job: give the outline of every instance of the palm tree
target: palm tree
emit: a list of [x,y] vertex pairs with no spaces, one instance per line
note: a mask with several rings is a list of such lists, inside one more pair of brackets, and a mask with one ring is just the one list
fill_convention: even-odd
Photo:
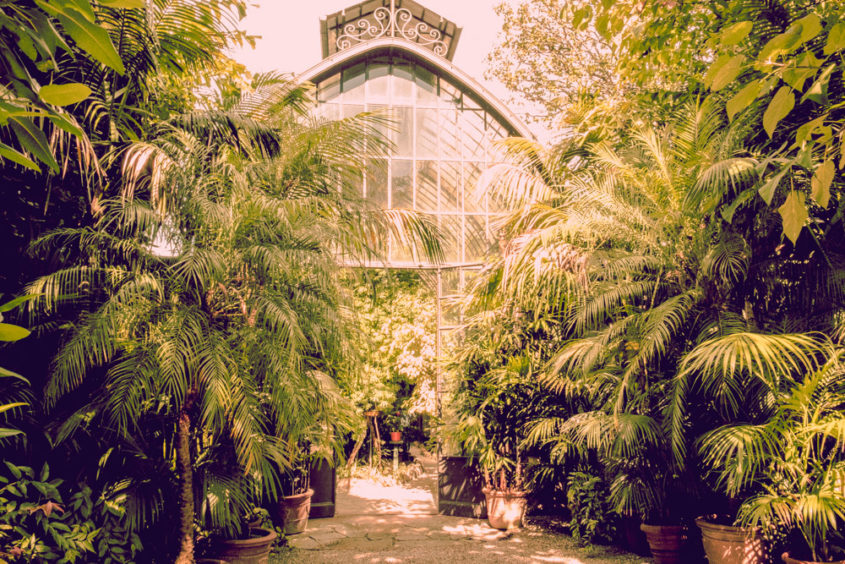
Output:
[[737,519],[741,524],[774,528],[779,526],[800,531],[814,561],[830,561],[834,556],[833,547],[842,537],[836,534],[845,520],[845,459],[842,455],[845,444],[845,415],[841,410],[845,397],[842,359],[843,351],[821,335],[770,336],[746,335],[723,338],[704,345],[690,355],[680,376],[699,381],[706,396],[727,411],[741,388],[752,378],[762,382],[758,411],[728,418],[728,422],[705,433],[697,441],[705,466],[714,476],[717,485],[731,497],[745,497]]
[[[301,436],[313,433],[316,422],[325,434],[343,431],[342,403],[331,374],[345,353],[346,318],[338,272],[340,259],[369,258],[390,230],[436,258],[441,253],[429,222],[412,214],[381,212],[358,200],[338,182],[360,172],[359,156],[375,128],[369,117],[350,118],[341,123],[305,123],[301,105],[302,91],[273,82],[253,96],[247,96],[226,113],[196,114],[162,126],[156,142],[135,144],[125,155],[123,195],[105,201],[95,228],[58,230],[38,240],[35,250],[60,249],[72,265],[36,281],[30,291],[44,295],[36,303],[48,313],[66,301],[83,311],[59,354],[45,395],[51,407],[75,389],[90,390],[97,422],[124,438],[133,435],[147,418],[164,416],[171,431],[166,446],[179,480],[179,562],[192,562],[195,514],[211,527],[235,532],[253,490],[272,500],[278,495],[277,468],[285,468]],[[72,417],[61,435],[69,435],[83,420]]]

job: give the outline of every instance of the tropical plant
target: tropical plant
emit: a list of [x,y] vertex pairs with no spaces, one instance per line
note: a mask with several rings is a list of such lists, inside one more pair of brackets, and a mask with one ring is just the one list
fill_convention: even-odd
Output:
[[[842,350],[820,336],[806,335],[785,336],[737,335],[706,343],[691,353],[681,377],[695,373],[701,392],[728,413],[727,422],[701,435],[697,441],[705,467],[713,474],[717,487],[733,498],[744,499],[736,517],[740,524],[775,529],[797,530],[806,543],[813,562],[840,559],[845,548],[838,532],[845,517],[845,416],[840,409],[844,401]],[[740,395],[758,395],[758,410],[736,414],[731,407]],[[756,388],[750,384],[753,379],[763,384]]]
[[98,423],[126,438],[151,418],[158,418],[169,438],[164,446],[179,482],[179,562],[192,561],[194,516],[209,528],[237,534],[256,488],[268,500],[279,496],[277,467],[290,467],[289,449],[318,422],[326,433],[342,432],[342,420],[333,416],[339,404],[332,372],[345,355],[345,316],[341,313],[338,261],[370,256],[387,229],[406,242],[418,234],[435,257],[438,242],[425,221],[409,213],[379,212],[354,199],[338,182],[361,172],[356,160],[373,126],[366,117],[309,126],[303,122],[302,90],[274,83],[238,103],[228,114],[189,115],[182,126],[164,124],[155,143],[138,143],[126,154],[123,196],[105,201],[95,228],[59,230],[42,237],[35,250],[67,249],[70,265],[33,283],[31,290],[42,295],[36,306],[49,313],[65,305],[84,310],[58,355],[46,394],[49,407],[85,385],[91,400],[59,434],[66,438],[80,425]]
[[142,547],[139,538],[125,527],[123,500],[120,496],[110,499],[105,496],[92,500],[92,490],[83,484],[62,499],[63,479],[50,479],[49,467],[44,464],[37,476],[32,468],[5,461],[7,475],[0,475],[0,503],[5,509],[0,521],[0,557],[15,562],[47,561],[60,563],[91,562],[95,561],[110,564],[133,562]]

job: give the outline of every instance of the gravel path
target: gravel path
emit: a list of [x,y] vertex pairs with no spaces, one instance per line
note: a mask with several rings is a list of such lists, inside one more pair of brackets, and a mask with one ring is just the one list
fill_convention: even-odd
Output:
[[384,486],[365,480],[353,479],[347,492],[345,480],[338,484],[336,517],[310,520],[306,532],[289,538],[289,547],[271,558],[271,564],[292,563],[436,563],[449,564],[477,562],[491,563],[646,564],[649,560],[608,547],[579,548],[568,536],[552,532],[529,520],[526,526],[518,531],[506,532],[490,528],[484,520],[437,515],[433,492],[436,481],[433,460],[423,460],[427,472],[408,486]]

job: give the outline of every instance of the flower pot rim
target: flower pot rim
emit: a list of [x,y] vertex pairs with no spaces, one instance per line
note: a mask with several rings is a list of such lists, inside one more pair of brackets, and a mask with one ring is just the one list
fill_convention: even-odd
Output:
[[738,531],[742,530],[758,534],[762,533],[760,527],[747,527],[731,525],[726,525],[712,521],[710,518],[716,516],[714,515],[698,516],[695,520],[696,525],[702,528],[706,527],[712,529],[727,531]]
[[311,487],[307,491],[302,493],[288,496],[282,496],[282,500],[295,500],[310,497],[314,495],[314,491]]
[[255,545],[260,545],[275,541],[278,535],[274,530],[261,527],[249,528],[250,533],[258,531],[265,533],[260,536],[252,537],[245,539],[226,539],[221,537],[217,537],[214,542],[218,544],[222,544],[231,546],[234,545],[243,547]]
[[493,495],[499,497],[525,497],[531,493],[529,490],[501,490],[497,488],[492,488],[484,487],[481,492],[487,495]]
[[785,563],[789,564],[790,562],[794,562],[798,564],[841,564],[845,563],[845,560],[827,561],[828,562],[818,561],[802,560],[802,559],[791,556],[789,551],[782,552],[781,558]]
[[650,524],[644,523],[640,523],[640,529],[644,532],[655,532],[662,531],[683,532],[688,530],[688,526],[683,524],[663,525]]

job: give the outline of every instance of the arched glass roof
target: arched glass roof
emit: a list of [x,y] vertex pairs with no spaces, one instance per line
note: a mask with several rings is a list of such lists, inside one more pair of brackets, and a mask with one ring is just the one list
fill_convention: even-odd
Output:
[[[330,119],[352,116],[365,111],[384,113],[392,119],[394,126],[384,125],[383,133],[392,141],[395,149],[388,158],[368,157],[366,171],[359,187],[360,194],[386,208],[403,208],[431,214],[446,237],[446,267],[480,262],[491,241],[491,218],[503,210],[475,188],[481,173],[495,158],[491,145],[492,141],[509,135],[508,129],[482,108],[472,96],[448,80],[407,57],[399,55],[382,55],[339,67],[338,71],[317,83],[318,115]],[[399,245],[390,245],[388,262],[394,266],[416,266],[419,262]]]

